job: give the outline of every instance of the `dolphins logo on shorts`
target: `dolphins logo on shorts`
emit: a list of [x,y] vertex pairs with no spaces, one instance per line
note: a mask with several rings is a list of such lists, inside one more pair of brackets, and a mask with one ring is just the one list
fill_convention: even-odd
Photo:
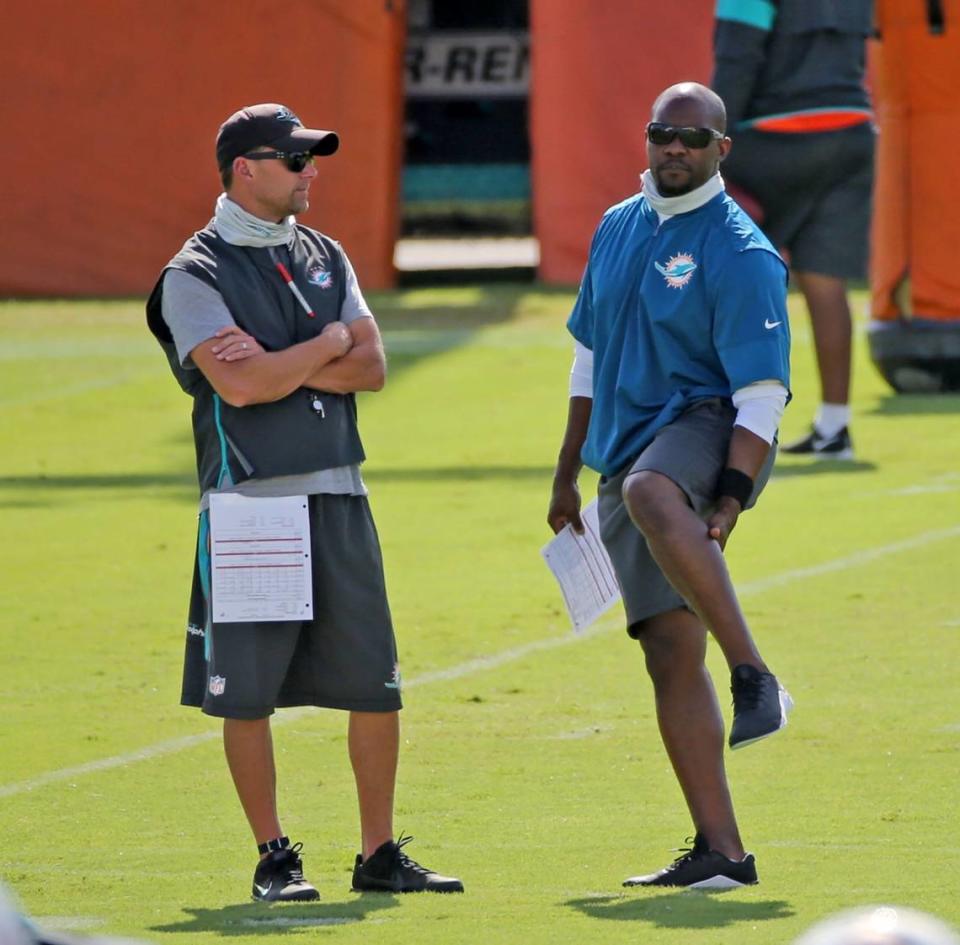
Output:
[[681,288],[689,283],[698,267],[689,253],[681,253],[671,257],[664,266],[654,261],[654,265],[657,270],[665,279],[667,285],[672,288]]

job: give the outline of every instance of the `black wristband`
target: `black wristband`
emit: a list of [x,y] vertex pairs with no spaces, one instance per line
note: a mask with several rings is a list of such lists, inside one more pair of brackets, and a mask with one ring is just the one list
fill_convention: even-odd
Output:
[[264,855],[270,852],[277,851],[288,848],[290,845],[289,837],[283,836],[257,845],[260,855]]
[[741,508],[745,508],[754,488],[754,482],[752,478],[739,470],[727,467],[723,470],[718,481],[716,496],[718,498],[728,496],[738,501]]

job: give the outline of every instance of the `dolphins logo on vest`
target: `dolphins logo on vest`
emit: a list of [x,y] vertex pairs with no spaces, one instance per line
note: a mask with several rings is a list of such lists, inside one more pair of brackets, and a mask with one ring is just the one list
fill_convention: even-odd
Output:
[[322,266],[314,266],[308,272],[308,282],[322,289],[328,289],[332,287],[334,282],[332,273],[323,269]]
[[655,268],[664,278],[668,287],[680,289],[689,283],[698,267],[689,253],[679,253],[668,260],[665,267],[654,261]]

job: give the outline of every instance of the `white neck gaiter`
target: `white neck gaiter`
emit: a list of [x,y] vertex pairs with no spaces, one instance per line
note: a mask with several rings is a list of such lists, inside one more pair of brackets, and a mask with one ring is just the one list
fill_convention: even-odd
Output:
[[641,175],[643,195],[654,210],[665,216],[688,212],[699,208],[726,190],[719,171],[696,189],[682,195],[670,197],[661,196],[658,192],[653,174],[648,168]]
[[291,246],[295,237],[294,223],[296,219],[292,214],[279,223],[272,223],[261,219],[248,212],[223,193],[217,199],[214,217],[214,227],[221,238],[232,245],[258,247],[278,246],[282,245]]

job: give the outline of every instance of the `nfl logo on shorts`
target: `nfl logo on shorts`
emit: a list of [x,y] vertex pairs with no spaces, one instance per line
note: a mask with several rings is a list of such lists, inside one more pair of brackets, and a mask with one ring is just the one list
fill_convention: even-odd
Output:
[[217,696],[222,695],[225,689],[225,677],[217,675],[215,676],[211,676],[209,680],[209,690],[212,695]]

